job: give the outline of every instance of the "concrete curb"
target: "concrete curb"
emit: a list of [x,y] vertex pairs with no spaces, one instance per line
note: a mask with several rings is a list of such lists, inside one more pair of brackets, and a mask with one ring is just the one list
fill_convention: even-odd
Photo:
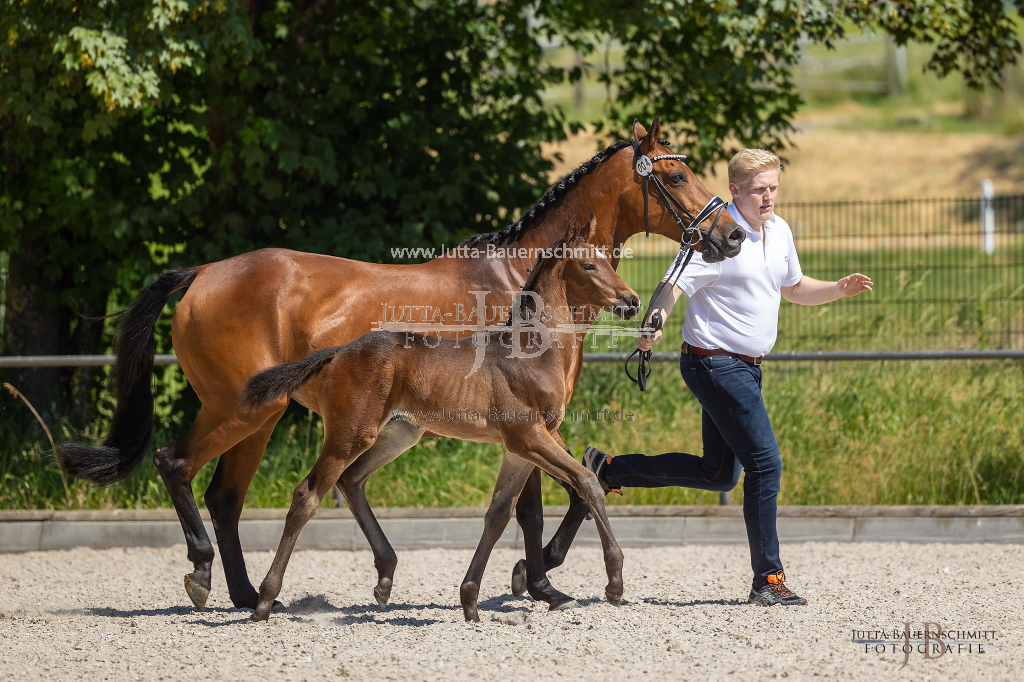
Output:
[[[931,506],[859,507],[855,506],[779,507],[778,529],[783,542],[831,541],[848,542],[864,541],[1024,543],[1024,505],[1006,506]],[[75,547],[162,547],[184,543],[184,536],[172,509],[90,511],[0,510],[0,552],[69,549]],[[695,544],[746,543],[746,537],[741,508],[729,506],[639,506],[615,505],[607,507],[617,539],[625,547]],[[383,508],[375,510],[383,530],[396,549],[431,548],[474,549],[482,533],[484,508],[447,508],[425,509]],[[301,534],[297,547],[323,549],[369,549],[364,537],[347,509],[321,509]],[[243,511],[239,532],[244,550],[271,550],[277,547],[287,509],[255,509]],[[545,538],[556,529],[567,507],[548,506],[545,510]],[[522,538],[517,523],[508,526],[497,546],[521,548]],[[576,543],[593,546],[600,544],[593,522],[584,522]],[[207,510],[200,510],[212,539],[214,535]]]

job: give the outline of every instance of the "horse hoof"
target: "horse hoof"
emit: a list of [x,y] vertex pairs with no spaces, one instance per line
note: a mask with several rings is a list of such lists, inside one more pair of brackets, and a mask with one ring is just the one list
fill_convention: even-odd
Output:
[[512,594],[516,597],[522,596],[527,590],[527,578],[526,563],[523,558],[517,562],[512,572],[511,587]]
[[388,601],[389,595],[385,595],[380,592],[378,588],[374,587],[373,592],[375,599],[382,611],[386,609]]
[[580,606],[578,602],[574,599],[568,599],[570,600],[561,603],[555,604],[551,604],[549,611],[560,611],[574,609]]
[[275,599],[271,608],[271,613],[278,613],[283,612],[287,610],[283,603]]
[[261,603],[255,610],[250,619],[253,622],[263,622],[268,621],[270,615],[273,609],[273,605],[267,606]]
[[606,591],[606,596],[607,600],[611,605],[615,606],[619,606],[621,602],[622,595],[615,595],[610,593]]
[[208,599],[210,593],[210,589],[200,584],[193,579],[193,574],[188,574],[184,576],[184,585],[186,592],[199,612],[203,611]]
[[478,603],[479,585],[474,582],[464,582],[460,588],[460,599],[464,614],[466,622],[479,622],[478,607]]

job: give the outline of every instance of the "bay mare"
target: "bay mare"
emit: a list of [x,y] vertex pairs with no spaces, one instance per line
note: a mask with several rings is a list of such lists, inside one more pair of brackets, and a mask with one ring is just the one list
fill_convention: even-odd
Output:
[[[57,463],[69,474],[105,485],[127,478],[147,454],[152,430],[153,401],[151,389],[155,324],[170,294],[188,288],[173,315],[172,340],[179,364],[203,405],[195,421],[183,434],[157,451],[153,458],[181,522],[193,571],[185,576],[185,591],[199,610],[208,600],[214,551],[193,497],[191,482],[204,465],[219,456],[217,467],[204,499],[214,525],[230,598],[235,607],[255,608],[259,597],[248,578],[238,536],[238,522],[246,493],[273,430],[286,408],[276,403],[261,411],[246,411],[240,401],[246,380],[269,367],[296,361],[320,349],[345,344],[372,329],[385,306],[427,306],[447,311],[460,304],[471,310],[476,303],[475,291],[489,291],[487,304],[509,307],[534,261],[523,258],[445,258],[414,265],[375,264],[279,249],[264,249],[210,264],[166,272],[134,301],[120,321],[115,341],[117,404],[108,436],[101,445],[66,443],[56,448]],[[502,232],[472,237],[466,245],[516,245],[534,253],[562,234],[571,215],[596,213],[599,228],[590,243],[610,251],[645,229],[643,183],[634,168],[631,144],[619,141],[556,183],[521,219]],[[373,592],[382,605],[389,599],[397,559],[366,502],[363,486],[369,475],[412,445],[399,431],[389,435],[387,428],[338,483],[373,549],[379,581]],[[712,196],[682,161],[668,160],[657,163],[654,171],[675,198],[695,216]],[[523,527],[527,558],[539,551],[542,516],[539,473],[533,473],[517,505],[517,517]],[[703,230],[699,248],[708,262],[737,255],[744,233],[726,213],[713,229]],[[650,202],[650,231],[679,241],[682,233],[656,196]],[[657,117],[648,132],[638,123],[633,126],[642,153],[650,157],[670,152],[659,140],[661,130]],[[313,378],[291,397],[320,414],[318,381]],[[567,405],[582,367],[582,346],[564,400]],[[547,564],[560,547],[554,542],[545,552]],[[545,585],[546,578],[530,573],[530,584]],[[609,261],[617,268],[616,251]]]
[[[244,404],[256,412],[274,403],[287,406],[290,395],[319,374],[318,397],[325,425],[324,445],[314,467],[295,490],[278,550],[260,590],[260,601],[251,619],[266,620],[281,589],[285,569],[300,532],[344,471],[363,452],[371,448],[386,424],[397,419],[410,440],[422,437],[429,430],[436,435],[502,444],[504,455],[481,540],[459,592],[466,621],[478,621],[478,591],[489,554],[506,527],[518,496],[536,466],[577,490],[593,511],[602,541],[608,578],[606,597],[615,605],[622,598],[622,556],[607,521],[603,490],[595,475],[572,457],[557,433],[564,415],[569,383],[574,380],[577,350],[591,323],[567,314],[568,322],[560,322],[556,311],[605,310],[630,320],[640,309],[639,297],[585,240],[596,224],[593,215],[585,232],[572,224],[564,238],[556,241],[533,269],[507,325],[475,334],[473,341],[439,337],[434,344],[399,332],[368,332],[345,346],[321,350],[297,362],[270,368],[253,377],[246,386]],[[448,406],[456,406],[466,418],[434,420],[422,417],[440,413]],[[491,419],[490,414],[518,415],[516,419]]]

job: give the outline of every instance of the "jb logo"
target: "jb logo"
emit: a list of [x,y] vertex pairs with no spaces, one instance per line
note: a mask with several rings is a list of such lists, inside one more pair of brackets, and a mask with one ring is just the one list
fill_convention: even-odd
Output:
[[[942,640],[942,627],[937,623],[924,622],[924,642],[917,645],[918,651],[923,654],[925,659],[937,659],[944,655],[948,646]],[[910,622],[904,622],[904,642],[903,646],[904,660],[900,669],[906,666],[915,647],[910,640]],[[934,630],[930,629],[933,625]]]

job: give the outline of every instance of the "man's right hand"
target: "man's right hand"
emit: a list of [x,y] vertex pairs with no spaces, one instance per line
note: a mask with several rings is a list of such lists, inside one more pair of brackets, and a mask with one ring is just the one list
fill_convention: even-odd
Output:
[[653,335],[641,334],[636,337],[636,346],[642,351],[649,351],[657,341],[662,338],[662,330],[658,329]]

